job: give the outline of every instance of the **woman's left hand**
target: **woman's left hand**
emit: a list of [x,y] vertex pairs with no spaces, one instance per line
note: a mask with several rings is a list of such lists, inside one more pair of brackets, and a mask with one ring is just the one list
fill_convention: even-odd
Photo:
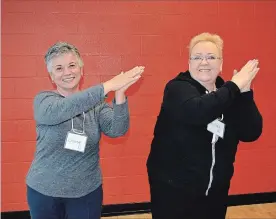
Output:
[[[240,92],[242,93],[250,91],[251,87],[251,82],[253,81],[250,81]],[[235,68],[234,73],[234,75],[238,73],[238,72]]]
[[[132,85],[138,81],[141,77],[141,75],[139,75],[136,80],[133,81],[128,84],[127,84],[123,87],[116,91],[115,90],[115,95],[116,103],[119,104],[124,103],[126,99],[125,94],[126,90]],[[141,66],[139,70],[143,72],[144,71],[144,67]],[[123,72],[120,74],[124,74]]]

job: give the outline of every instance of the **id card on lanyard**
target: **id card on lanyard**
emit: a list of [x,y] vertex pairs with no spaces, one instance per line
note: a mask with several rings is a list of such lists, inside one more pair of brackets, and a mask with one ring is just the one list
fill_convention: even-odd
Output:
[[80,130],[74,129],[74,123],[73,118],[71,119],[72,123],[72,127],[70,131],[68,131],[65,141],[64,148],[80,152],[84,152],[85,150],[86,145],[87,141],[87,136],[85,133],[84,123],[85,121],[85,113],[83,113],[83,130]]
[[221,138],[225,137],[224,136],[225,128],[225,124],[222,122],[223,116],[222,114],[222,119],[217,119],[213,121],[207,125],[207,130],[214,134],[215,135]]
[[[224,136],[225,128],[225,124],[222,122],[224,117],[222,113],[222,115],[221,118],[216,119],[208,124],[207,126],[207,130],[213,134],[213,136],[212,143],[216,142],[218,139],[218,137],[222,138],[223,140]],[[206,95],[207,94],[210,92],[206,91]],[[216,91],[216,88],[214,88],[214,91]]]

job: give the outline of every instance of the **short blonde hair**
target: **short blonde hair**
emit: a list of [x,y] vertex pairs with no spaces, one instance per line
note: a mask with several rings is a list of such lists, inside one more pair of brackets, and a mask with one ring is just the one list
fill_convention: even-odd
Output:
[[222,38],[218,35],[217,34],[213,34],[206,32],[199,34],[195,36],[192,38],[188,47],[189,51],[189,56],[191,53],[191,51],[196,44],[200,42],[205,41],[214,43],[217,47],[219,51],[220,55],[221,56],[222,56],[223,50],[223,42]]

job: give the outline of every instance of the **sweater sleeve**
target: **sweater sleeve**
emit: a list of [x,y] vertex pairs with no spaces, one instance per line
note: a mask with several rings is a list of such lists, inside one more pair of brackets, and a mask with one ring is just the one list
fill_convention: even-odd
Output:
[[263,120],[261,115],[257,107],[253,98],[253,92],[252,90],[241,94],[237,99],[235,103],[235,107],[234,109],[236,129],[238,134],[239,140],[245,142],[249,142],[257,140],[260,136],[262,132],[263,124]]
[[240,91],[236,84],[230,81],[227,82],[221,87],[215,91],[207,94],[201,95],[197,89],[190,83],[186,81],[172,81],[168,83],[165,89],[163,103],[162,107],[168,114],[172,118],[178,121],[180,120],[181,122],[193,125],[206,125],[215,119],[221,116],[225,109],[229,107],[240,93]]
[[109,106],[107,103],[103,103],[102,108],[101,106],[100,112],[99,121],[101,129],[105,135],[109,136],[110,137],[118,137],[123,135],[128,131],[129,125],[129,117],[128,102],[127,100],[122,104],[116,104],[114,100],[113,103],[113,107]]
[[34,117],[37,123],[37,124],[52,125],[56,125],[68,120],[82,113],[87,111],[95,106],[101,102],[104,98],[104,89],[102,85],[97,85],[80,92],[71,95],[67,97],[63,97],[53,92],[40,92],[34,99]]

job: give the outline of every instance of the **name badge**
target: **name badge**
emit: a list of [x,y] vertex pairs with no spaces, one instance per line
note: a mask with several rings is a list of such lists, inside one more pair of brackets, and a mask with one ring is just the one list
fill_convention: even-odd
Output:
[[66,138],[64,148],[80,152],[84,152],[85,150],[87,139],[87,135],[83,134],[73,133],[75,132],[69,131]]
[[224,137],[225,125],[225,124],[217,119],[212,122],[208,124],[207,129],[207,130],[216,135],[222,138]]

